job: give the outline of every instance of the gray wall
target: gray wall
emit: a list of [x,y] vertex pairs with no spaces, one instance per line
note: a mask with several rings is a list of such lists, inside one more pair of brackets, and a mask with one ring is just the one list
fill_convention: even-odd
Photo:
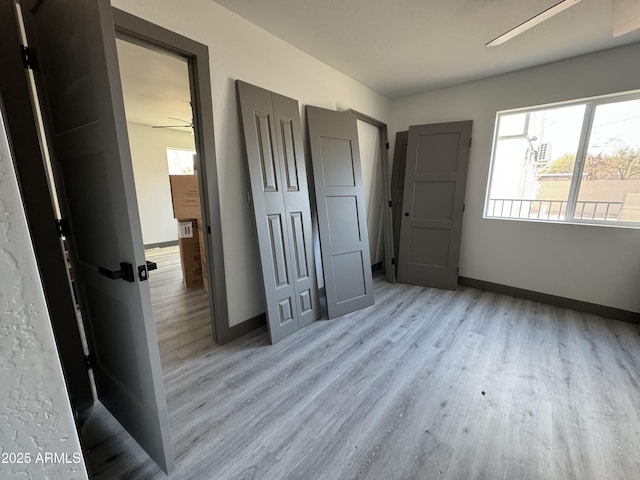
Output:
[[[30,454],[30,464],[0,464],[0,478],[8,480],[14,478],[87,479],[87,477],[65,385],[28,229],[2,119],[0,116],[0,347],[0,452]],[[68,455],[72,463],[66,464],[37,462],[37,455],[46,452]]]
[[460,272],[463,276],[632,311],[640,312],[640,233],[639,229],[543,223],[482,218],[489,170],[495,117],[498,110],[537,105],[636,89],[640,88],[640,43],[627,46],[405,98],[392,102],[391,139],[395,138],[395,131],[406,130],[409,125],[473,119],[473,146],[471,151],[466,198],[467,209],[464,217]]

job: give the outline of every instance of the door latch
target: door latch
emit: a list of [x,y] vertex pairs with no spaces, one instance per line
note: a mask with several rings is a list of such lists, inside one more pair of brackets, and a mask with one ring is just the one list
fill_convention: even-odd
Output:
[[118,279],[122,279],[131,283],[135,282],[134,272],[133,265],[129,263],[125,262],[120,262],[120,270],[114,271],[108,269],[103,267],[99,267],[98,270],[100,274],[114,280]]
[[146,281],[148,278],[148,272],[152,270],[156,270],[157,268],[157,263],[146,260],[146,265],[142,265],[138,266],[138,276],[140,281]]

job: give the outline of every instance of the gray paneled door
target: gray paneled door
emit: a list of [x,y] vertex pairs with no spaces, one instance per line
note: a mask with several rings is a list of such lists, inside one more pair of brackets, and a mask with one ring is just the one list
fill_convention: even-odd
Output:
[[398,282],[447,289],[457,289],[459,256],[472,122],[463,121],[430,125],[410,126],[408,134],[407,154],[404,187],[398,270]]
[[363,187],[356,119],[347,112],[339,112],[308,106],[306,110],[312,159],[322,258],[326,292],[328,317],[332,318],[373,305],[374,299]]
[[400,238],[400,233],[402,217],[402,206],[404,186],[406,159],[408,135],[408,131],[402,131],[396,133],[393,164],[392,168],[391,185],[392,211],[394,251],[395,264],[397,268],[399,258]]
[[[126,125],[116,52],[115,36],[110,3],[106,0],[60,1],[34,0],[21,2],[30,45],[35,49],[38,60],[36,79],[45,117],[45,127],[64,216],[69,224],[68,240],[74,281],[95,364],[93,369],[98,397],[121,424],[166,473],[175,469],[158,346],[151,303]],[[125,272],[129,279],[111,279],[99,271],[100,267],[115,272]]]
[[238,80],[237,86],[244,136],[263,277],[269,334],[273,344],[317,319],[320,312],[312,242],[312,230],[306,168],[302,139],[299,107],[297,101]]

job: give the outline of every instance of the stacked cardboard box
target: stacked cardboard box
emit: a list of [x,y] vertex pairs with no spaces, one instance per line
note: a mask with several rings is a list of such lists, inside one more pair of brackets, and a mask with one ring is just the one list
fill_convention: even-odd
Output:
[[201,262],[203,245],[202,236],[198,227],[201,215],[200,198],[198,179],[197,175],[170,175],[170,180],[174,217],[178,222],[178,236],[184,285],[186,289],[203,287],[203,267]]
[[183,282],[186,289],[197,288],[202,287],[203,283],[202,277],[201,254],[198,233],[197,220],[178,220],[178,226],[179,246],[181,258],[181,263],[183,275]]

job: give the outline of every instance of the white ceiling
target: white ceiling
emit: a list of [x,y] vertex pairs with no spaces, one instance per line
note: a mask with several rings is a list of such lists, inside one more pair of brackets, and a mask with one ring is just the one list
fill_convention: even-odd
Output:
[[[128,121],[148,125],[178,125],[184,123],[169,117],[183,119],[187,125],[192,119],[188,66],[186,60],[117,39],[116,41],[119,65],[124,97],[126,117]],[[173,129],[187,132],[191,132],[191,128],[178,128]]]
[[612,0],[585,0],[500,46],[486,47],[487,42],[558,2],[558,0],[214,0],[225,7],[331,66],[390,98],[398,98],[436,88],[506,72],[634,42],[640,40],[640,30],[612,39]]

